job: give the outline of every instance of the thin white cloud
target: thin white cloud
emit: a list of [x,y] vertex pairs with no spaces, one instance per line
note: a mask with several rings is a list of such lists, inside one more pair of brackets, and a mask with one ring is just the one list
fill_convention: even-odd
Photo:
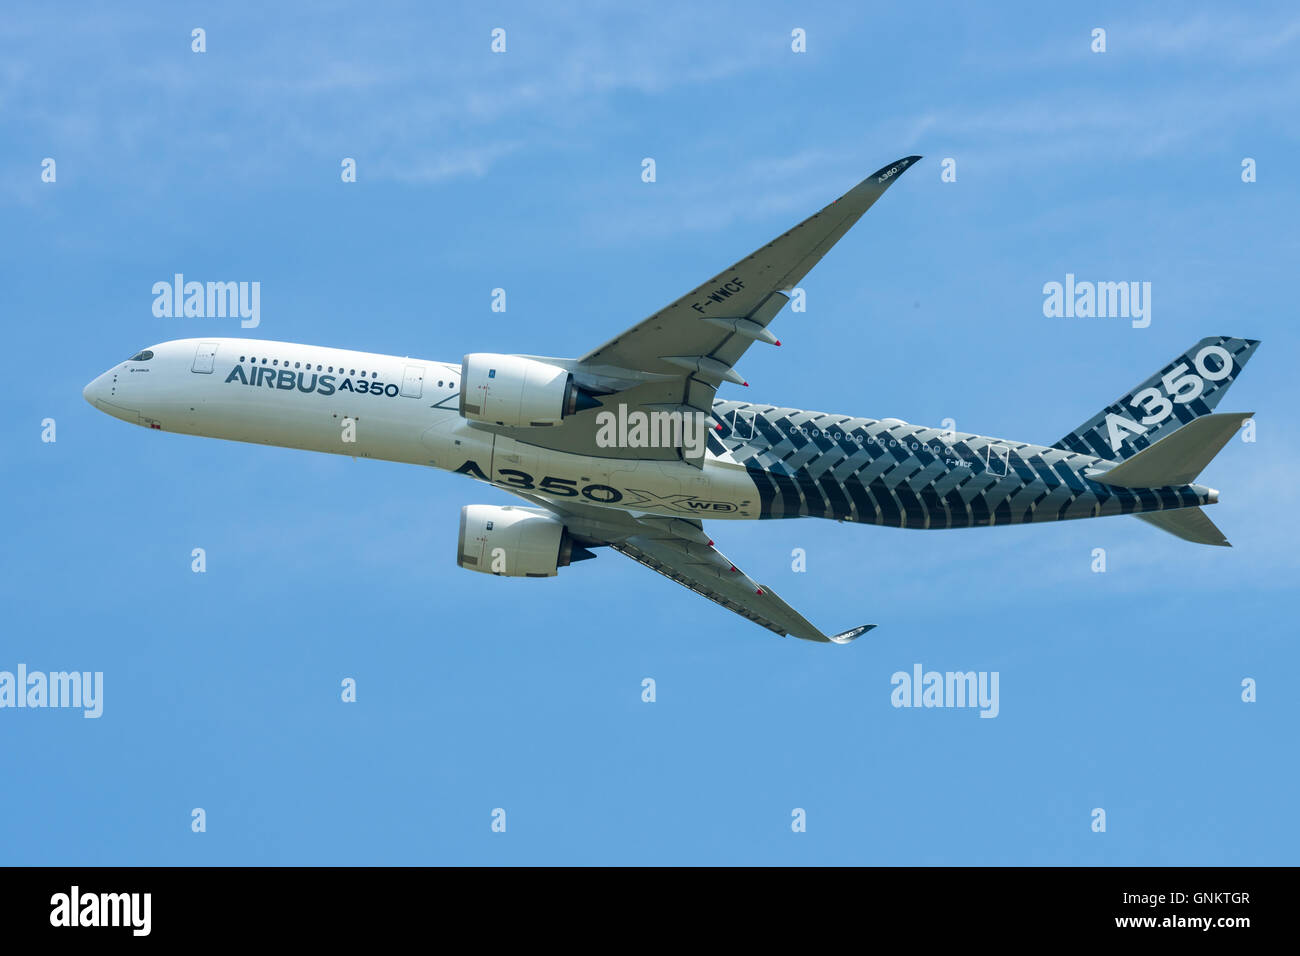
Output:
[[[413,7],[411,30],[402,32],[328,8],[309,22],[229,19],[209,26],[207,54],[190,54],[188,28],[163,38],[156,24],[128,15],[64,22],[38,11],[25,19],[14,17],[0,37],[0,99],[10,124],[54,148],[112,155],[118,167],[144,179],[165,177],[170,169],[196,166],[218,149],[231,152],[221,176],[273,176],[287,153],[297,165],[347,155],[356,157],[367,178],[422,184],[485,174],[494,162],[534,140],[547,143],[547,128],[573,126],[606,110],[612,97],[625,93],[653,94],[723,79],[759,65],[764,50],[730,30],[727,52],[717,54],[718,11],[688,13],[669,19],[652,10],[622,13],[579,5],[506,16],[508,53],[495,56],[489,49],[491,23],[467,12],[431,23],[422,9]],[[636,37],[636,42],[609,42],[609,36]],[[70,83],[74,71],[95,81]]]
[[480,148],[451,149],[434,155],[422,157],[413,163],[397,162],[390,158],[372,165],[367,175],[372,178],[412,184],[431,184],[466,176],[478,178],[486,175],[495,161],[518,150],[520,143],[500,143]]

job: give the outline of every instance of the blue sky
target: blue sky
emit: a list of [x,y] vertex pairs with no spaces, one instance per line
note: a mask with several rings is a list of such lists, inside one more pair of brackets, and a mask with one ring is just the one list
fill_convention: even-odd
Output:
[[[0,862],[24,864],[564,863],[1275,864],[1296,862],[1296,583],[1295,278],[1300,19],[1289,6],[1093,5],[1089,9],[656,4],[616,12],[598,5],[315,4],[298,12],[251,4],[60,8],[12,5],[0,26],[0,294],[9,346],[4,430],[0,669],[103,671],[105,713],[0,710]],[[1210,513],[1236,547],[1197,548],[1130,518],[931,533],[803,521],[712,524],[718,547],[828,631],[871,621],[880,627],[848,648],[779,639],[611,552],[546,581],[497,579],[457,569],[453,554],[460,506],[510,500],[460,475],[145,431],[98,414],[80,396],[85,382],[141,347],[173,338],[237,334],[455,361],[471,350],[578,356],[765,243],[889,160],[925,155],[805,280],[809,310],[777,319],[783,349],[752,349],[742,368],[753,388],[722,395],[1052,442],[1206,334],[1264,340],[1220,410],[1257,412],[1257,442],[1232,441],[1202,477],[1223,494]],[[262,323],[153,317],[150,286],[172,275],[261,282]],[[892,708],[890,676],[913,667],[999,672],[1001,713]],[[1152,322],[1044,318],[1042,285],[1065,277],[1152,282]],[[341,158],[357,159],[358,183],[340,182]],[[506,29],[507,53],[489,52],[492,28]],[[193,547],[206,548],[208,572],[190,572]],[[342,678],[357,680],[357,703],[340,702]],[[207,53],[190,52],[192,28],[206,29]],[[1107,30],[1107,52],[1090,52],[1093,28]],[[207,833],[190,832],[194,807],[207,811]],[[791,29],[806,30],[807,53],[791,52]],[[40,182],[43,158],[56,159],[57,182]],[[656,159],[657,182],[641,182],[642,158]],[[489,310],[495,287],[507,289],[507,312]],[[792,809],[807,811],[807,833],[791,832]],[[792,549],[807,551],[807,573],[791,571]],[[1257,681],[1258,702],[1241,701],[1243,678]],[[956,159],[957,182],[940,182],[945,157]],[[1244,157],[1257,161],[1257,182],[1241,182]],[[1107,572],[1092,573],[1093,548],[1106,549]],[[56,419],[57,442],[40,441],[44,418]]]

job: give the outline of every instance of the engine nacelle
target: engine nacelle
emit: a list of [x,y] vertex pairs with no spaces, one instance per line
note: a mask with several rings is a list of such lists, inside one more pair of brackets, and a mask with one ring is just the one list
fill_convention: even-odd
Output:
[[504,576],[547,577],[556,575],[558,568],[596,555],[574,543],[563,522],[545,510],[513,506],[468,505],[462,508],[459,531],[458,563],[461,567],[480,572]]
[[555,365],[514,355],[487,353],[472,353],[463,358],[459,410],[462,416],[473,421],[517,427],[549,426],[559,424],[565,416],[599,405],[590,394],[575,384],[571,373]]

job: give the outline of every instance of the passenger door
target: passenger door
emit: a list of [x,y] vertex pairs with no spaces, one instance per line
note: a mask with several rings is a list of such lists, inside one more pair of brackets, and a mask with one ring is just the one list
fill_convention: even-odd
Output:
[[401,396],[418,399],[422,396],[424,372],[423,367],[405,366],[401,390]]
[[192,368],[193,373],[204,373],[208,374],[213,373],[215,357],[220,343],[214,342],[201,342],[197,349]]
[[999,477],[1008,475],[1010,446],[990,443],[986,449],[986,463],[989,473]]

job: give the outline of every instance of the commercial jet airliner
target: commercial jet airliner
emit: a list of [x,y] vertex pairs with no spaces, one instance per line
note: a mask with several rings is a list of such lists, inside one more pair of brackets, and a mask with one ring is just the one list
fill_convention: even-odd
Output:
[[209,337],[171,341],[142,350],[85,386],[85,399],[109,415],[152,429],[430,466],[467,475],[514,493],[529,506],[467,505],[461,511],[457,555],[461,568],[506,576],[545,577],[610,547],[779,635],[846,644],[875,625],[827,635],[717,550],[701,519],[823,518],[895,527],[929,529],[1003,525],[1132,514],[1185,540],[1214,545],[1229,544],[1202,510],[1219,493],[1194,481],[1250,414],[1212,412],[1259,342],[1220,335],[1203,339],[1053,444],[1042,445],[910,424],[716,398],[722,383],[746,384],[735,366],[753,343],[780,344],[768,327],[812,268],[918,157],[913,155],[883,167],[831,204],[661,310],[578,359],[474,352],[458,364],[254,339]]

